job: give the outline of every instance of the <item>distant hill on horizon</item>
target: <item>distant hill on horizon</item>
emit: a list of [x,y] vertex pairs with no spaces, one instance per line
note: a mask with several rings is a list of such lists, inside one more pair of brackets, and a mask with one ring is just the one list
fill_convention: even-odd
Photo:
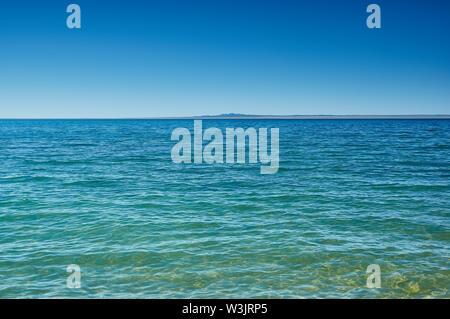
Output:
[[224,114],[216,115],[205,115],[188,117],[186,118],[203,119],[450,119],[450,114],[441,114],[429,115],[425,114],[403,115],[329,115],[325,114],[321,115],[259,115],[251,114],[229,113]]

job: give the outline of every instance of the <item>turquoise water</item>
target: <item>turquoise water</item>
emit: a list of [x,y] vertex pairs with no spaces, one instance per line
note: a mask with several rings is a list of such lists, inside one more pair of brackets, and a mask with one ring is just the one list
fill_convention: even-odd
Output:
[[[289,298],[326,297],[345,298],[402,298],[449,297],[450,197],[450,120],[203,120],[203,127],[278,127],[280,131],[280,169],[276,175],[260,175],[260,164],[174,164],[169,153],[175,142],[170,140],[171,131],[178,126],[193,129],[193,120],[1,120],[0,128],[0,298],[36,297],[189,298],[248,297]],[[70,263],[81,266],[81,289],[66,288],[66,268]],[[381,289],[366,288],[366,267],[377,263],[381,269]]]

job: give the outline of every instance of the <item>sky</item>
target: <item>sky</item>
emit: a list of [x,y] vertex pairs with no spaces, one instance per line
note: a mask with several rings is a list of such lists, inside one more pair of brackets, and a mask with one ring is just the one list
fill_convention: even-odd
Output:
[[[315,0],[305,1],[267,0],[101,1],[62,0],[54,1],[39,0],[29,1],[0,1],[0,118],[107,118],[184,116],[232,113],[273,115],[333,114],[337,115],[450,114],[450,1],[378,0]],[[81,7],[81,29],[68,29],[66,7],[73,2]],[[366,7],[373,2],[381,7],[381,29],[368,29]]]

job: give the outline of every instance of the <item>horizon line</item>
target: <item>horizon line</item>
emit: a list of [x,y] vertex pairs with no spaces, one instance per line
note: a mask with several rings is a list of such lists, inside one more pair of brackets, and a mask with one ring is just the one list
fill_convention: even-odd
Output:
[[57,117],[53,118],[47,117],[16,117],[0,118],[0,120],[179,120],[191,120],[214,119],[224,119],[229,120],[234,119],[238,120],[243,119],[317,119],[450,119],[450,114],[416,114],[382,115],[255,115],[239,114],[229,113],[231,114],[213,115],[185,116],[166,116],[144,117]]

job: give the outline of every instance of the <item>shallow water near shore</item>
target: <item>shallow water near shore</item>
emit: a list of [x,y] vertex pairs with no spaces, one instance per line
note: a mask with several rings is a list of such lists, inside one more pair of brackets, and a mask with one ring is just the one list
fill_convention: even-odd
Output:
[[[307,298],[448,298],[450,283],[449,249],[450,245],[450,120],[203,120],[203,128],[279,128],[280,169],[273,175],[260,175],[260,164],[174,164],[171,158],[171,131],[180,126],[193,131],[193,120],[0,120],[0,298]],[[366,267],[377,263],[381,270],[381,289],[366,288]],[[81,266],[81,289],[66,288],[67,268],[71,263]]]

